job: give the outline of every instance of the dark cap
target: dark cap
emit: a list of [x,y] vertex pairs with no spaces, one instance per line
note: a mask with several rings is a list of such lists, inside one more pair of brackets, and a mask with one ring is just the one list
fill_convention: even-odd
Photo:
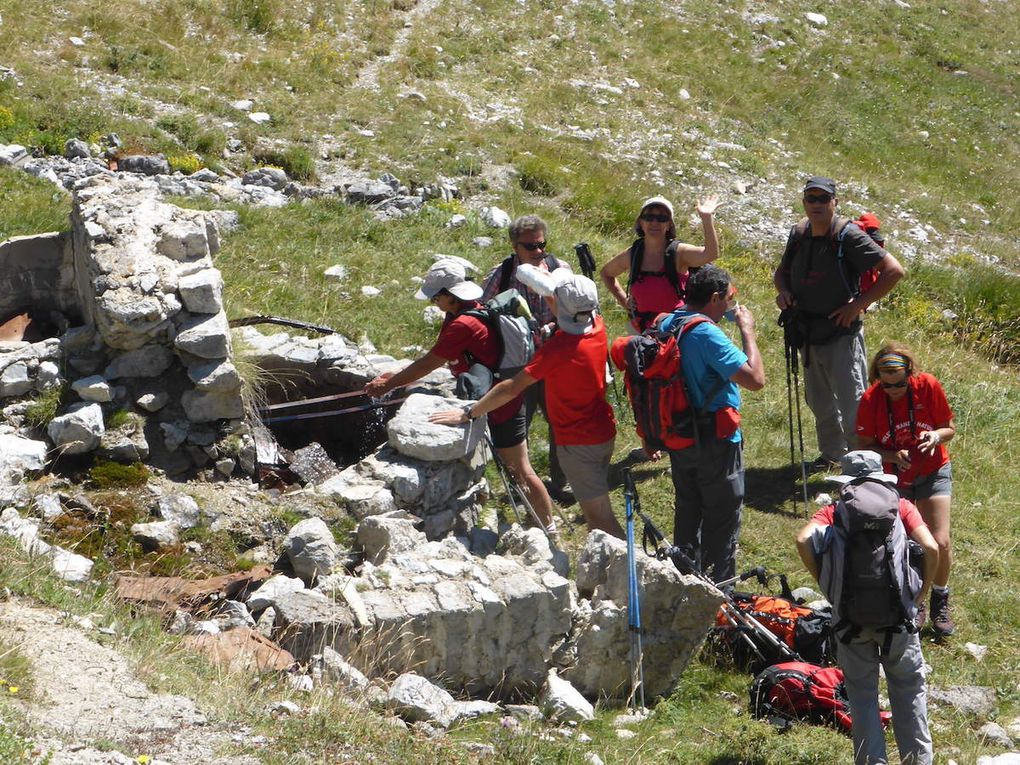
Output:
[[803,191],[806,192],[812,189],[817,189],[836,196],[836,186],[835,181],[826,177],[816,176],[810,178],[805,185]]

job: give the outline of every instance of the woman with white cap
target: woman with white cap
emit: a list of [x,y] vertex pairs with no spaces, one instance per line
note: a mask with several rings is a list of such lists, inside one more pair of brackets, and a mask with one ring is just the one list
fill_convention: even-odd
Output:
[[[606,400],[605,362],[607,351],[607,338],[603,318],[597,314],[598,295],[595,283],[566,269],[556,269],[545,283],[529,281],[530,286],[553,298],[558,330],[540,347],[531,361],[517,375],[496,385],[484,397],[460,410],[437,412],[430,416],[430,421],[448,425],[458,425],[492,411],[522,395],[528,388],[541,380],[545,380],[549,422],[554,432],[561,465],[584,515],[589,530],[599,529],[623,539],[624,532],[612,509],[607,476],[614,447],[616,430],[612,407]],[[522,266],[528,279],[528,268],[538,280],[543,276],[530,266]]]
[[[635,222],[635,231],[638,237],[630,248],[621,252],[603,266],[600,275],[609,292],[628,313],[633,327],[640,332],[647,328],[659,314],[670,312],[684,301],[686,283],[691,269],[714,261],[719,255],[718,240],[712,217],[720,204],[718,196],[710,195],[697,201],[697,210],[704,228],[705,246],[697,246],[676,240],[673,204],[663,196],[654,196],[645,201]],[[629,273],[626,291],[620,284],[617,277]]]
[[[436,342],[427,353],[397,373],[385,373],[376,377],[365,386],[365,392],[372,397],[382,396],[395,389],[412,383],[448,363],[454,375],[464,374],[473,361],[494,369],[500,356],[500,341],[495,332],[482,319],[464,313],[480,307],[481,286],[467,279],[464,264],[452,259],[440,259],[429,270],[415,298],[431,301],[447,314]],[[487,411],[490,434],[498,456],[511,472],[523,490],[539,518],[547,528],[552,528],[552,501],[543,483],[533,469],[528,456],[526,415],[522,396],[518,395]]]

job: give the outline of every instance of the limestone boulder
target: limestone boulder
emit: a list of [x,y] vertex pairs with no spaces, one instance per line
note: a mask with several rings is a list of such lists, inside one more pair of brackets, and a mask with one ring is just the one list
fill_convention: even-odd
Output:
[[67,454],[82,454],[94,450],[99,446],[101,438],[105,431],[102,409],[98,403],[80,403],[71,406],[66,414],[55,417],[47,426],[47,434],[57,449]]
[[310,518],[300,522],[291,528],[283,544],[283,550],[297,575],[304,580],[310,581],[329,573],[339,560],[339,551],[331,531],[321,518]]
[[225,314],[218,313],[211,315],[202,315],[190,316],[182,323],[174,340],[174,346],[180,351],[204,359],[223,359],[228,357],[230,352],[230,330]]
[[46,463],[47,444],[43,441],[34,440],[12,433],[0,433],[0,482],[5,474],[12,480],[20,480],[26,472],[42,470]]
[[469,455],[477,446],[484,435],[485,423],[479,418],[465,425],[453,427],[429,423],[428,416],[437,411],[462,408],[464,403],[458,400],[420,394],[412,394],[399,409],[397,413],[387,424],[388,444],[403,455],[429,462],[457,460]]
[[540,695],[540,704],[547,717],[563,722],[582,722],[594,719],[594,707],[570,682],[558,676],[555,670],[550,669]]
[[376,565],[382,564],[389,557],[414,550],[424,542],[422,533],[416,529],[414,523],[405,515],[378,515],[364,519],[358,526],[356,534],[367,560]]
[[172,521],[153,521],[155,522],[140,523],[132,525],[131,532],[134,539],[146,550],[153,551],[164,549],[178,544],[181,527]]
[[243,402],[238,394],[211,392],[195,390],[184,392],[181,396],[181,403],[189,420],[195,423],[213,422],[222,419],[240,419],[244,414]]
[[246,603],[249,610],[254,613],[273,607],[279,597],[285,594],[306,589],[301,579],[294,577],[288,577],[282,574],[274,576],[267,580],[256,590],[249,597]]
[[176,493],[160,497],[157,503],[157,513],[163,520],[172,522],[182,529],[190,529],[198,526],[201,520],[201,511],[195,499],[185,494]]
[[[629,689],[628,569],[625,543],[599,530],[589,534],[578,561],[578,590],[593,588],[592,600],[580,601],[574,620],[573,641],[570,647],[570,667],[559,673],[587,697],[625,697]],[[682,575],[673,565],[639,553],[637,563],[643,633],[642,644],[646,666],[656,666],[656,672],[645,674],[645,697],[667,696],[675,686],[685,668],[708,634],[723,596],[715,587],[695,577]]]
[[149,344],[135,350],[123,353],[112,360],[103,373],[104,377],[111,380],[123,378],[156,378],[163,374],[170,366],[174,358],[171,350],[165,345]]
[[308,661],[313,656],[322,653],[326,647],[332,648],[342,655],[347,655],[360,638],[352,611],[346,605],[335,602],[322,593],[310,590],[301,590],[278,595],[273,608],[276,613],[274,635],[278,643],[300,661]]
[[178,287],[184,307],[192,313],[207,314],[214,314],[220,312],[223,308],[222,300],[223,280],[219,270],[214,268],[205,268],[195,273],[181,277],[178,283]]

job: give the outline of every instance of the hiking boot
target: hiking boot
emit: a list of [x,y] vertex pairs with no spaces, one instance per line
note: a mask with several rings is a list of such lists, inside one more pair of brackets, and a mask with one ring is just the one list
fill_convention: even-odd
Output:
[[807,467],[810,472],[819,472],[828,471],[839,468],[840,464],[839,460],[834,460],[824,455],[820,455],[812,461],[807,463]]
[[922,602],[918,607],[914,618],[914,622],[917,632],[921,632],[927,620],[927,606]]
[[550,496],[556,503],[562,507],[567,507],[576,503],[576,499],[569,484],[565,484],[561,486],[556,486],[551,483],[547,485],[547,490]]
[[955,625],[950,615],[949,602],[949,595],[948,591],[940,593],[933,590],[931,594],[930,602],[930,606],[932,621],[932,628],[937,637],[947,637],[951,635],[955,632]]

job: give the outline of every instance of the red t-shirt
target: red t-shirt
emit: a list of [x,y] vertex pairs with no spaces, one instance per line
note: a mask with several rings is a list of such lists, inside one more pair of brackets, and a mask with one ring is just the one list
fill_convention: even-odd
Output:
[[538,380],[545,380],[545,397],[549,421],[558,445],[590,445],[603,443],[613,438],[616,432],[613,410],[605,398],[606,388],[605,366],[607,357],[607,338],[603,319],[596,315],[593,330],[586,335],[575,335],[559,330],[545,342],[525,369],[527,374]]
[[[907,499],[899,498],[899,513],[908,537],[918,528],[925,525],[920,513],[914,504]],[[830,526],[834,521],[835,504],[829,504],[816,512],[812,518],[813,522],[823,526]]]
[[[898,469],[891,463],[884,463],[886,472],[898,474],[899,486],[910,486],[916,478],[932,474],[949,461],[948,453],[943,444],[937,445],[932,454],[921,454],[917,447],[919,433],[947,424],[954,416],[941,386],[935,377],[927,373],[919,373],[908,378],[909,397],[913,404],[914,429],[911,434],[908,395],[892,403],[878,382],[871,385],[864,393],[859,404],[856,427],[857,434],[874,439],[882,450],[893,451],[909,449],[911,464],[907,469]],[[890,434],[888,407],[891,402],[895,436]]]
[[[463,312],[454,316],[447,315],[436,341],[430,352],[449,362],[452,374],[458,375],[467,371],[470,365],[466,355],[469,352],[474,360],[492,369],[496,366],[499,356],[499,347],[498,340],[488,325],[477,317],[464,315]],[[512,418],[523,403],[523,396],[517,396],[513,400],[489,413],[488,418],[494,424],[500,424]],[[480,304],[476,301],[463,304],[463,311],[477,308]]]

